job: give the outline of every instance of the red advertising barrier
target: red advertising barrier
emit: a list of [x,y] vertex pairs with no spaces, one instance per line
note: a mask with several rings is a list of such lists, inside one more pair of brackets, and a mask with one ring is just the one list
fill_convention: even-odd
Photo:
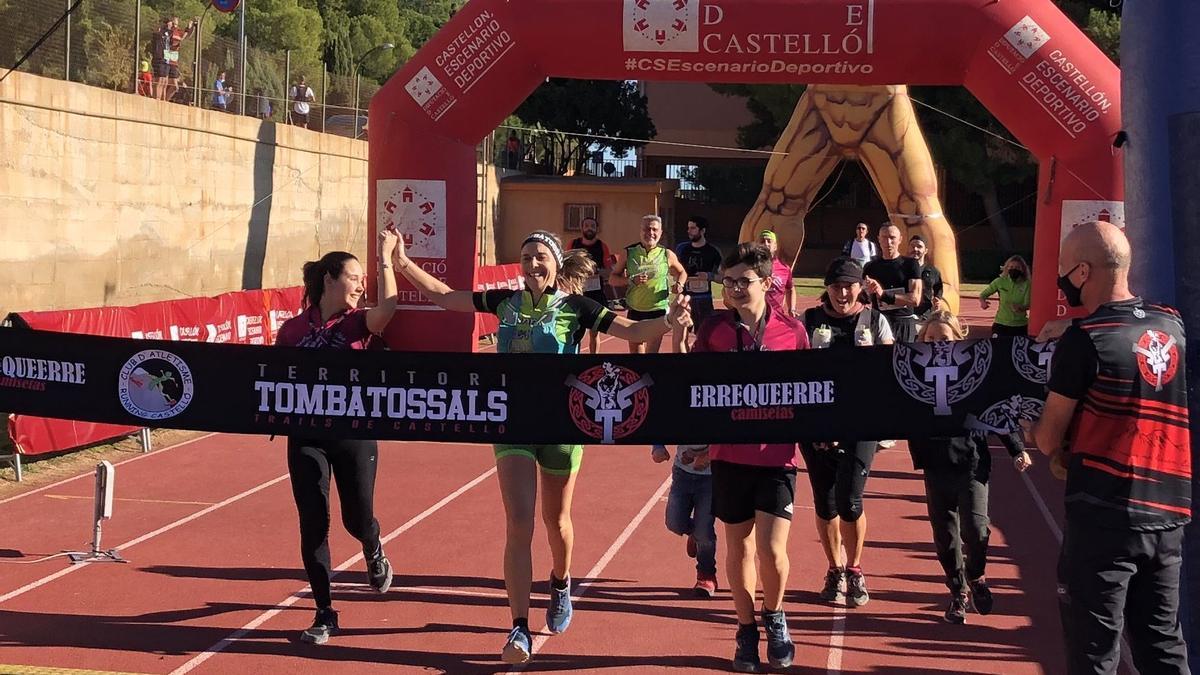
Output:
[[[516,290],[521,289],[524,283],[519,264],[509,264],[480,267],[476,269],[475,291],[481,291],[505,288]],[[475,320],[476,333],[480,336],[494,334],[498,328],[498,318],[492,314],[475,313]]]
[[[241,291],[210,297],[157,302],[127,307],[107,307],[73,310],[18,313],[9,317],[10,322],[42,330],[118,337],[249,344],[272,344],[278,326],[298,312],[303,294],[303,287]],[[138,428],[22,415],[9,415],[8,434],[20,454],[35,455],[78,447],[133,433]]]

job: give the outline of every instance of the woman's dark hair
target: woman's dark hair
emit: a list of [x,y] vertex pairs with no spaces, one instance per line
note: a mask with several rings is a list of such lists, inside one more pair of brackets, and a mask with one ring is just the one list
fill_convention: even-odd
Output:
[[722,269],[729,269],[742,263],[765,279],[771,277],[773,270],[773,261],[769,248],[753,242],[744,242],[739,244],[737,248],[725,257],[722,263]]
[[328,274],[332,279],[336,279],[342,275],[347,260],[358,260],[353,254],[343,251],[333,251],[323,256],[320,260],[306,262],[302,268],[302,273],[304,285],[304,308],[319,305],[323,295],[325,274]]

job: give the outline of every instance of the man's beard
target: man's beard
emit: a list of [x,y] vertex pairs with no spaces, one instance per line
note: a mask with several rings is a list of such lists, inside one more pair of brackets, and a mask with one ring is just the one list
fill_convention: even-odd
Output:
[[591,240],[595,239],[597,235],[596,231],[583,230],[583,238],[587,240]]
[[704,233],[700,233],[695,235],[689,235],[690,240],[694,243],[699,241],[704,238]]

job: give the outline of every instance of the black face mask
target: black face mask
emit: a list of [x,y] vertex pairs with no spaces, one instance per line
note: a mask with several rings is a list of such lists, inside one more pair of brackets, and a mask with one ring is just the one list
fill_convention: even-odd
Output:
[[1008,275],[1012,281],[1016,282],[1020,282],[1025,278],[1025,274],[1022,270],[1016,269],[1012,269],[1008,271]]
[[1069,307],[1080,307],[1083,305],[1082,298],[1082,286],[1077,287],[1070,281],[1069,277],[1080,265],[1076,265],[1071,270],[1057,278],[1057,286],[1063,293]]

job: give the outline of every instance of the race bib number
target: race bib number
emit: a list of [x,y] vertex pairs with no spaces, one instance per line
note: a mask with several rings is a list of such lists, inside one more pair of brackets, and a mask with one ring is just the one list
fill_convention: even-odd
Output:
[[688,290],[694,293],[710,293],[711,291],[709,280],[693,277],[688,279],[687,286]]
[[598,291],[601,287],[601,281],[599,275],[592,275],[587,278],[584,283],[584,291],[587,292]]
[[164,49],[163,56],[164,60],[168,63],[174,63],[178,62],[179,56],[179,52],[176,50]]

